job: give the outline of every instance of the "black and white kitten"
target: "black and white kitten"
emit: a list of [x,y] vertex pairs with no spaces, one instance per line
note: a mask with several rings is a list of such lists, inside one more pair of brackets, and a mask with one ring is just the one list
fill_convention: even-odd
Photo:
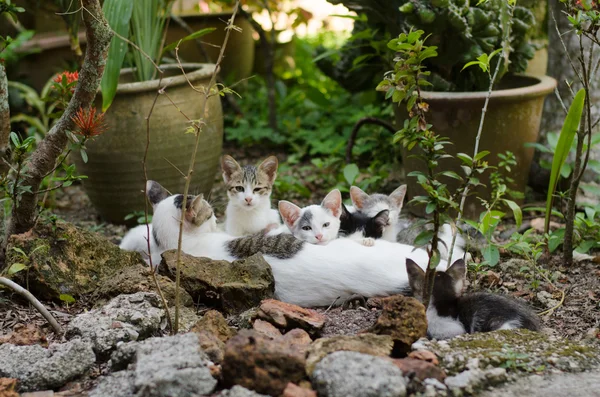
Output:
[[[463,295],[463,290],[466,278],[466,268],[464,260],[457,260],[445,271],[436,271],[433,292],[426,312],[428,323],[428,334],[434,339],[446,339],[454,337],[460,334],[522,328],[536,331],[540,330],[540,322],[538,317],[530,308],[515,300],[502,295],[487,293],[472,293]],[[415,298],[422,302],[422,292],[425,281],[425,271],[413,260],[406,258],[406,268],[410,287]]]
[[382,210],[373,217],[371,217],[361,212],[350,212],[346,206],[342,202],[342,212],[340,218],[339,237],[362,238],[364,245],[374,245],[374,240],[382,238],[384,230],[389,223],[389,210]]

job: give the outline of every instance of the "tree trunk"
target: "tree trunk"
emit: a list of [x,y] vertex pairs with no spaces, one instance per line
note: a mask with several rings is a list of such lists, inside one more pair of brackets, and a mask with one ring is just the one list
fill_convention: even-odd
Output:
[[[2,251],[4,251],[9,235],[23,233],[33,228],[36,216],[37,202],[37,192],[44,176],[52,170],[58,157],[62,154],[68,142],[65,130],[73,130],[74,124],[72,118],[80,108],[87,109],[93,104],[104,70],[106,57],[112,36],[112,31],[104,18],[99,0],[83,0],[83,19],[85,23],[87,42],[85,58],[79,74],[79,79],[73,96],[62,116],[42,140],[26,162],[28,172],[24,180],[24,186],[31,186],[31,193],[23,193],[18,201],[13,203],[12,215],[5,232]],[[1,271],[5,263],[0,263]]]

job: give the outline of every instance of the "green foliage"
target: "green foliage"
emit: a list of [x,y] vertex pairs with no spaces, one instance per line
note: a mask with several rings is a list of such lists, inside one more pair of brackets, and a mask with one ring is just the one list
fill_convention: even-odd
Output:
[[[144,211],[134,211],[134,212],[127,214],[124,218],[125,221],[129,220],[134,219],[136,220],[137,224],[141,225],[146,224],[146,216]],[[148,223],[152,223],[152,215],[148,213]]]

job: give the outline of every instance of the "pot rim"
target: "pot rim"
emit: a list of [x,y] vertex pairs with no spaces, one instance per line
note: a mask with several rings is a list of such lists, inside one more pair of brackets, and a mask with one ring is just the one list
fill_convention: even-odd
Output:
[[[216,65],[212,63],[182,63],[180,66],[186,69],[195,69],[191,72],[186,72],[185,75],[181,74],[174,76],[163,78],[161,83],[160,79],[155,79],[146,81],[118,84],[116,93],[135,93],[149,91],[155,91],[159,89],[159,83],[162,87],[171,86],[175,86],[185,84],[194,82],[211,77],[214,72]],[[164,70],[180,70],[179,64],[164,64],[159,67]],[[121,70],[120,75],[133,72],[136,68],[126,68]]]
[[[518,99],[523,100],[546,96],[552,92],[557,86],[557,81],[553,78],[549,76],[539,76],[527,74],[515,74],[512,76],[538,80],[538,83],[532,85],[516,88],[497,90],[492,91],[490,99],[495,100],[514,100]],[[446,100],[457,101],[484,101],[488,94],[488,91],[461,92],[421,91],[421,95],[425,100],[442,101]]]

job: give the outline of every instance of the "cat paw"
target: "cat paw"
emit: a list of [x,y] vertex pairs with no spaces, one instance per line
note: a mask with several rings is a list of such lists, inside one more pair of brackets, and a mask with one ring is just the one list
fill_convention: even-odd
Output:
[[371,247],[375,245],[375,239],[371,238],[363,238],[361,242],[362,245],[367,247]]
[[262,231],[265,235],[274,230],[278,228],[279,226],[279,224],[275,223],[270,223],[272,224],[268,224]]
[[342,310],[351,309],[356,309],[360,307],[366,308],[367,307],[367,303],[365,297],[361,295],[355,294],[347,298],[346,298],[342,304]]

